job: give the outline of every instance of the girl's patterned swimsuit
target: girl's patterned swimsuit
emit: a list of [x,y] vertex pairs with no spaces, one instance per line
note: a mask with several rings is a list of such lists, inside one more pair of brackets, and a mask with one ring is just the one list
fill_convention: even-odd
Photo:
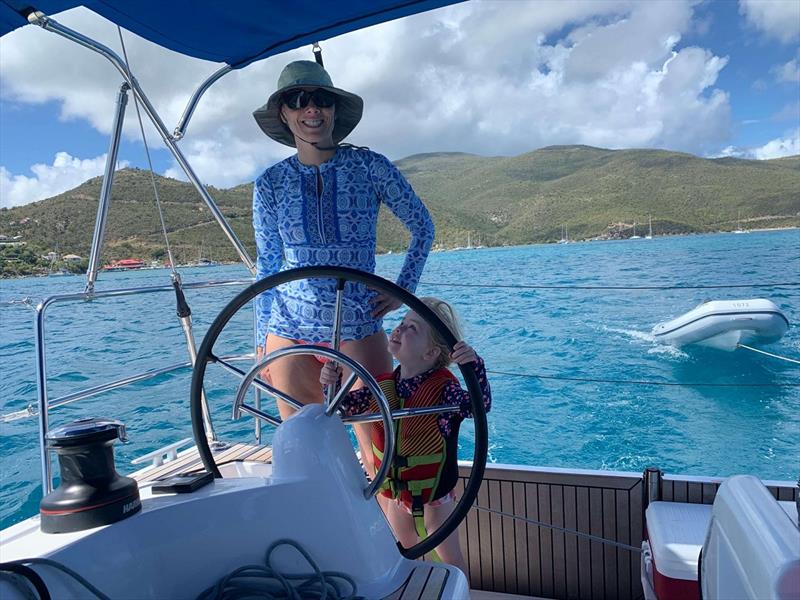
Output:
[[[459,429],[462,421],[473,416],[471,400],[469,392],[463,389],[457,381],[448,381],[442,391],[440,404],[459,406],[458,412],[440,413],[437,417],[438,432],[444,437],[446,458],[439,474],[439,480],[433,495],[428,505],[433,506],[444,503],[453,498],[452,493],[458,479],[458,466],[457,462]],[[368,388],[364,387],[348,393],[340,405],[343,413],[349,415],[365,413],[369,410],[372,395]],[[404,400],[410,398],[418,388],[436,369],[432,369],[416,376],[404,379],[400,379],[400,367],[393,372],[396,392]],[[483,403],[486,413],[490,411],[492,403],[491,390],[489,385],[483,360],[479,356],[474,366],[482,394]],[[406,499],[399,502],[411,513],[411,506]]]
[[[253,218],[257,251],[257,278],[261,279],[278,271],[297,267],[328,265],[351,267],[372,273],[375,268],[376,231],[379,206],[384,203],[411,233],[411,241],[397,284],[413,293],[418,282],[434,237],[434,226],[427,209],[397,168],[385,157],[370,150],[344,146],[338,148],[335,156],[318,167],[301,164],[296,154],[269,168],[255,180],[253,199]],[[286,283],[258,296],[256,307],[258,344],[262,346],[268,332],[287,338],[316,343],[331,340],[335,300],[335,281],[330,279],[308,279]],[[381,329],[383,320],[373,318],[370,300],[378,293],[359,283],[346,282],[342,310],[342,340],[356,340],[368,337]]]
[[[468,391],[463,389],[457,381],[448,381],[443,390],[440,404],[444,406],[454,405],[459,406],[459,411],[438,414],[437,422],[440,433],[446,439],[458,434],[458,427],[465,418],[472,418],[472,405],[470,396]],[[347,394],[341,404],[341,411],[347,415],[354,415],[363,413],[368,411],[373,394],[365,386]],[[400,367],[398,366],[393,373],[397,395],[406,401],[416,390],[436,369],[432,369],[416,376],[404,379],[400,379]],[[483,359],[478,357],[474,367],[482,393],[483,405],[487,413],[491,410],[492,402],[491,391],[487,377]]]

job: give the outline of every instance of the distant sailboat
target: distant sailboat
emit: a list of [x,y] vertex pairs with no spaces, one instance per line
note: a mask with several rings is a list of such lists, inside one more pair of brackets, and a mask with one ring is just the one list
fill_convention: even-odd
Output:
[[645,239],[652,239],[652,221],[651,216],[648,217],[649,225],[648,233],[645,237]]
[[214,261],[209,258],[204,257],[204,240],[201,240],[198,259],[192,266],[200,266],[204,267],[209,266],[216,266],[220,263]]
[[636,233],[636,223],[634,219],[633,226],[633,234],[630,239],[641,239],[641,236],[638,236]]
[[565,244],[570,243],[570,241],[568,235],[568,230],[566,225],[563,225],[562,230],[562,238],[557,242],[560,244]]
[[471,232],[467,232],[467,245],[463,247],[462,246],[458,246],[451,249],[453,251],[469,250],[473,249],[473,247],[471,243]]
[[738,234],[749,233],[749,231],[747,230],[743,230],[741,227],[741,211],[738,212],[737,221],[737,228],[732,232]]

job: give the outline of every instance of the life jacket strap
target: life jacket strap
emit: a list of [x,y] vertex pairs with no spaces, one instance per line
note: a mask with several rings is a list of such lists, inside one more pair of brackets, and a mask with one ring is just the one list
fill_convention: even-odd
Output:
[[443,459],[443,453],[433,453],[435,454],[406,456],[396,455],[396,456],[393,462],[396,467],[401,469],[406,468],[413,468],[417,466],[426,465],[439,464]]
[[[393,463],[393,467],[398,468],[411,468],[423,465],[439,464],[443,459],[443,453],[433,453],[435,454],[404,456],[396,454]],[[383,462],[384,458],[384,453],[374,444],[372,444],[373,454],[377,457],[379,461]]]
[[[429,536],[424,521],[424,504],[420,495],[414,495],[412,498],[412,516],[414,520],[415,528],[417,534],[420,540],[424,540]],[[434,548],[428,554],[433,562],[443,562]]]
[[437,482],[437,478],[433,478],[422,480],[411,481],[392,478],[387,477],[380,489],[381,491],[386,490],[390,490],[393,498],[399,498],[403,491],[411,492],[412,498],[418,496],[422,499],[422,493],[426,490],[433,489]]

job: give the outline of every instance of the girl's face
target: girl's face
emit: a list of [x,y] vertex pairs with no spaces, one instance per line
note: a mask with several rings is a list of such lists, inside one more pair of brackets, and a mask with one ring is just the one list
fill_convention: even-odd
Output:
[[[305,141],[332,145],[332,135],[335,123],[335,96],[325,90],[310,88],[298,88],[284,94],[284,100],[280,110],[282,119],[295,137]],[[315,96],[319,102],[322,106],[318,105]]]
[[432,367],[438,357],[440,350],[432,343],[432,332],[430,326],[413,311],[409,311],[398,326],[389,335],[388,350],[403,367],[408,367],[414,370],[425,367],[429,368],[428,363]]

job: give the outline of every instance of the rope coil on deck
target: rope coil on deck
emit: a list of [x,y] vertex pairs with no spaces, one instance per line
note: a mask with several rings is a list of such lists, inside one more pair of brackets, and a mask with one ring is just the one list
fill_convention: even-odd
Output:
[[[345,573],[330,571],[321,571],[307,552],[295,541],[288,539],[280,539],[271,544],[266,552],[265,561],[266,565],[249,565],[238,568],[198,596],[198,600],[222,600],[243,598],[284,599],[300,600],[304,598],[315,598],[335,600],[359,600],[363,597],[356,596],[357,588],[353,579]],[[272,565],[272,555],[281,546],[290,546],[300,553],[312,569],[311,573],[283,574]],[[347,586],[342,586],[343,581]]]

